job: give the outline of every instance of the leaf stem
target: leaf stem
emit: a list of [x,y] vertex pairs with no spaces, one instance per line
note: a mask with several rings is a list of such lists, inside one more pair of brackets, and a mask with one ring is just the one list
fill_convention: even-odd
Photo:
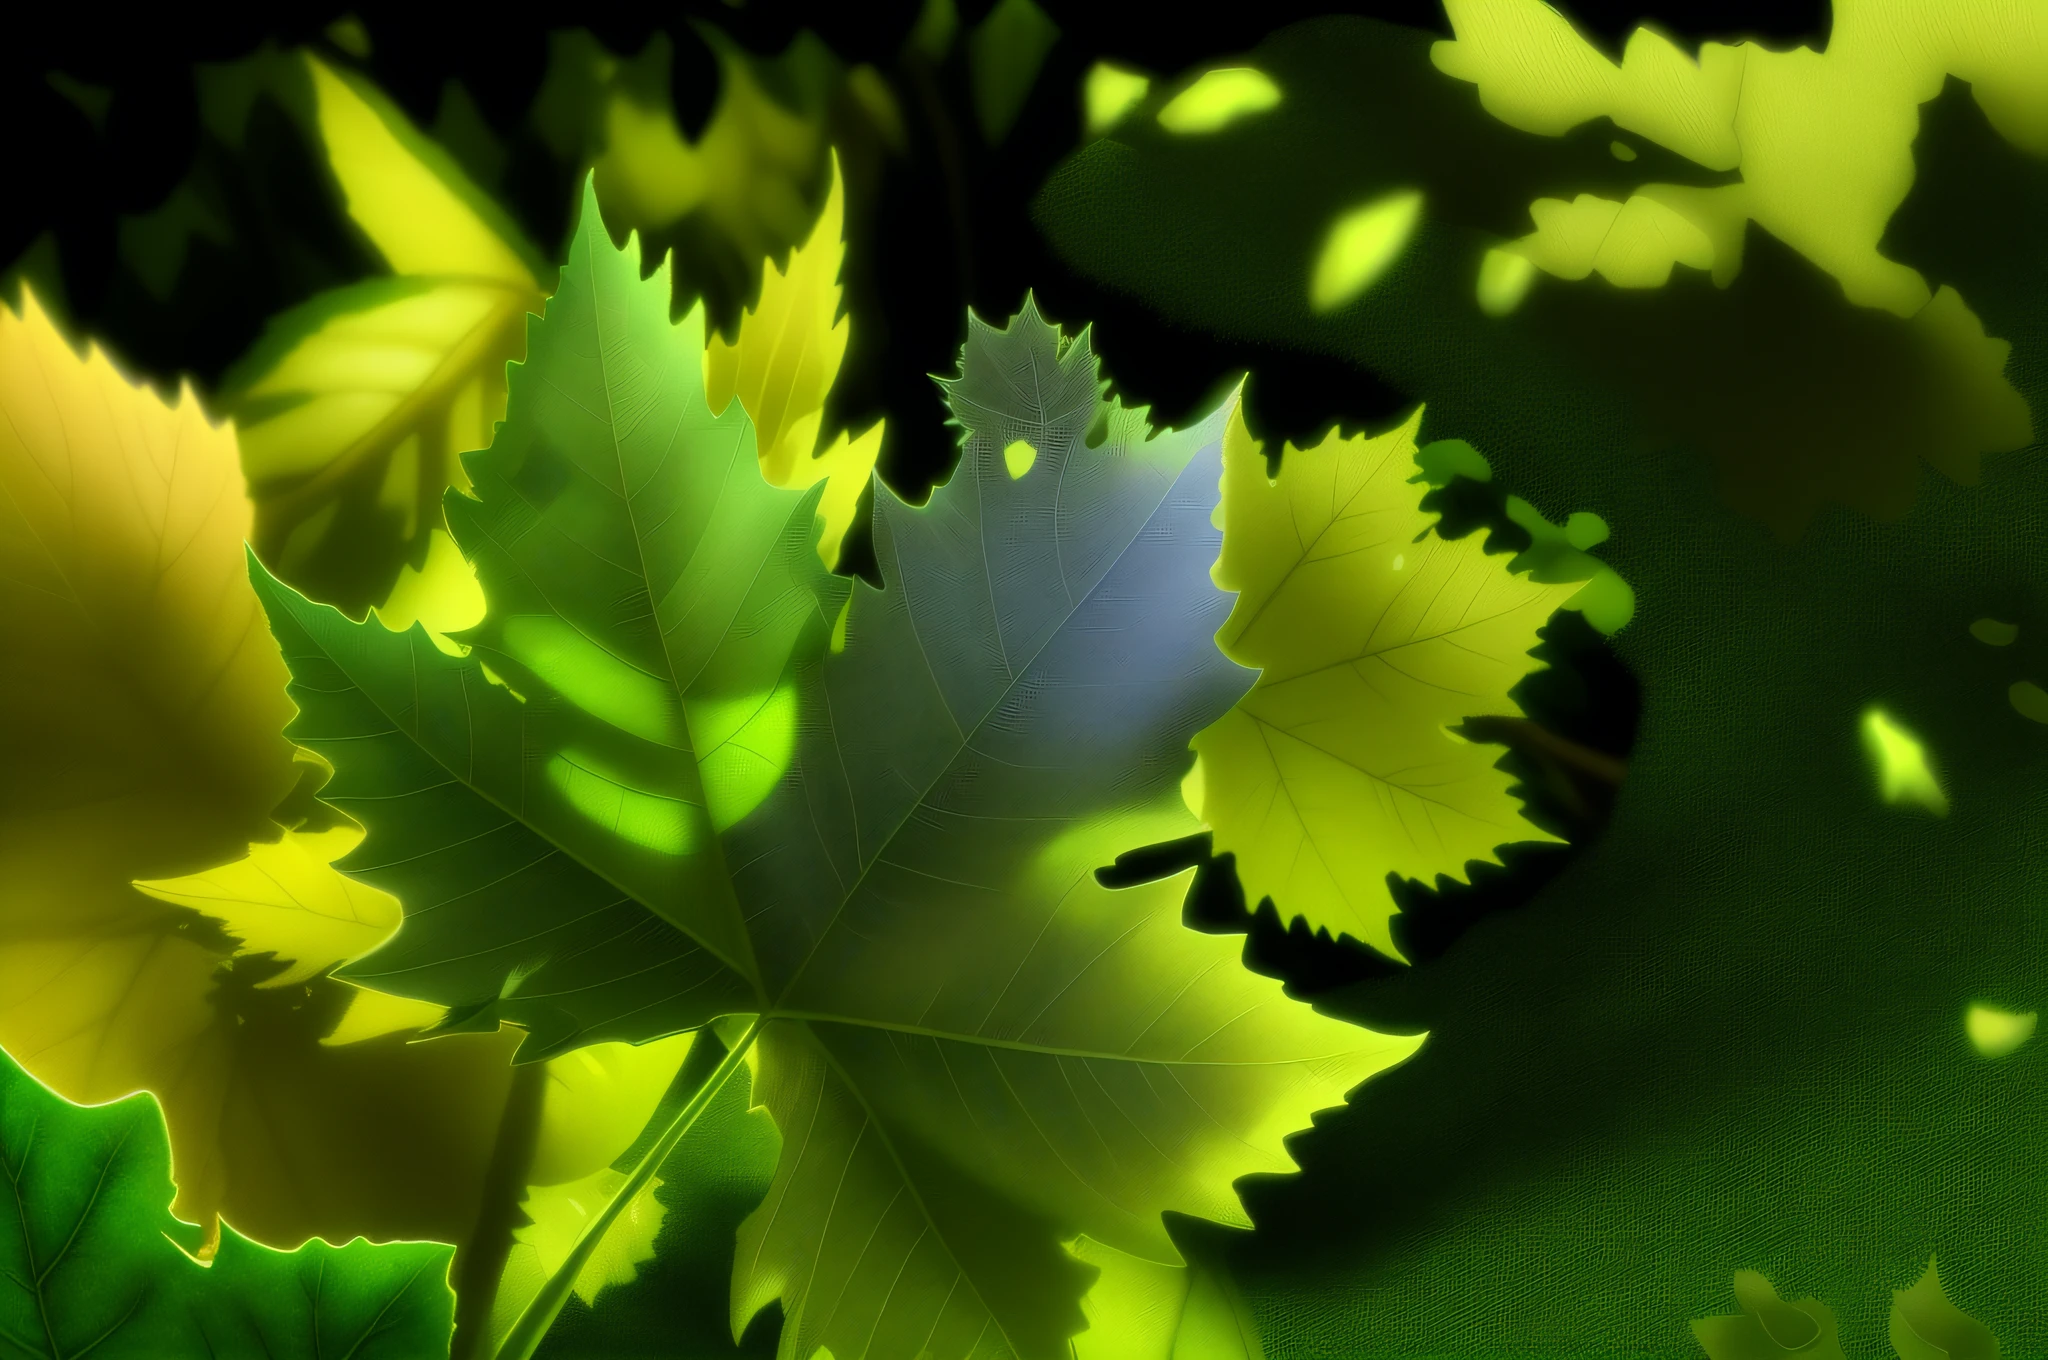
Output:
[[497,1350],[495,1360],[530,1360],[549,1328],[564,1307],[580,1273],[615,1220],[661,1166],[745,1058],[766,1018],[757,1015],[737,1042],[660,1135],[603,1210],[585,1228],[567,1258],[529,1302]]

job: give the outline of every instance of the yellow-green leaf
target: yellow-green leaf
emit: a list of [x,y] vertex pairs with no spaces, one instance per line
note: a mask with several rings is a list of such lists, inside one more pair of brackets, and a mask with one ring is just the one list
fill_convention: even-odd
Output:
[[[99,1103],[147,1089],[160,1099],[171,1134],[180,1218],[207,1223],[218,1212],[250,1238],[288,1248],[313,1236],[460,1240],[474,1220],[509,1078],[510,1035],[465,1035],[417,1046],[398,1035],[337,1048],[320,1045],[353,990],[321,978],[272,988],[261,960],[234,958],[235,944],[190,909],[138,892],[132,881],[180,879],[241,858],[280,830],[270,816],[300,778],[281,728],[290,715],[284,669],[247,580],[244,543],[251,522],[232,430],[210,424],[188,391],[172,406],[125,380],[101,352],[74,353],[28,296],[20,314],[0,311],[0,629],[10,641],[0,660],[0,948],[0,1044],[40,1081],[75,1103]],[[268,910],[247,915],[252,945],[283,918]]]
[[282,315],[226,381],[223,400],[240,425],[244,468],[257,503],[255,544],[271,567],[309,592],[356,614],[387,596],[403,564],[422,565],[447,486],[466,487],[458,456],[487,445],[504,409],[506,364],[523,356],[525,315],[542,301],[531,253],[507,218],[397,108],[359,77],[337,71],[308,55],[316,128],[352,219],[397,276],[329,291]]
[[273,954],[289,967],[258,985],[276,987],[302,983],[381,944],[398,925],[402,912],[395,897],[336,872],[331,863],[361,842],[362,828],[346,823],[320,831],[289,830],[279,842],[249,844],[247,857],[199,873],[154,881],[138,881],[135,886],[154,897],[212,916],[241,941],[239,954]]
[[856,438],[842,432],[830,448],[815,456],[826,398],[837,378],[849,337],[849,322],[840,315],[844,192],[835,156],[828,199],[808,239],[791,253],[787,269],[766,268],[759,302],[745,317],[735,342],[713,334],[705,352],[705,386],[710,409],[721,412],[735,396],[754,423],[763,475],[773,486],[802,490],[821,480],[828,481],[817,512],[823,531],[817,550],[828,567],[836,565],[843,540],[854,519],[860,494],[869,482],[885,428],[880,420]]
[[387,261],[394,275],[456,276],[491,280],[510,288],[531,292],[539,288],[530,252],[521,249],[508,219],[460,172],[454,161],[415,129],[398,108],[361,77],[334,68],[309,53],[305,57],[314,89],[317,127],[350,216]]
[[1996,1360],[2000,1343],[1986,1326],[1965,1314],[1948,1299],[1940,1281],[1935,1260],[1931,1255],[1925,1273],[1910,1289],[1894,1291],[1889,1323],[1890,1341],[1902,1360]]
[[1795,1355],[1802,1360],[1844,1360],[1833,1311],[1812,1297],[1790,1302],[1781,1300],[1771,1282],[1759,1272],[1744,1269],[1734,1275],[1734,1291],[1742,1313],[1697,1319],[1690,1322],[1693,1333],[1710,1360],[1787,1360]]
[[1468,860],[1493,861],[1502,842],[1556,839],[1526,821],[1507,774],[1493,767],[1500,748],[1467,742],[1448,730],[1469,716],[1520,714],[1508,692],[1538,664],[1529,657],[1539,627],[1580,588],[1576,583],[1540,583],[1485,555],[1480,537],[1442,540],[1419,503],[1425,488],[1413,484],[1419,411],[1402,426],[1377,438],[1331,436],[1312,449],[1286,448],[1277,482],[1268,478],[1265,454],[1236,414],[1225,437],[1222,518],[1226,535],[1215,579],[1239,597],[1217,640],[1228,656],[1263,673],[1235,708],[1194,739],[1200,759],[1187,788],[1190,805],[1213,826],[1217,851],[1233,853],[1249,899],[1271,897],[1283,916],[1346,934],[1395,957],[1387,875],[1463,877]]

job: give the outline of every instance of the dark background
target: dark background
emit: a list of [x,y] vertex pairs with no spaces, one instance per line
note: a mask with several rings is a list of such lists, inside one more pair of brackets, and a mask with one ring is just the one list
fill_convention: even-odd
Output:
[[[168,306],[143,298],[118,267],[119,220],[159,206],[191,170],[202,142],[193,64],[237,60],[265,43],[325,45],[328,25],[351,13],[368,29],[372,51],[357,63],[424,128],[433,126],[450,80],[460,82],[508,153],[498,193],[543,252],[564,240],[580,167],[558,163],[527,126],[555,27],[586,27],[610,50],[630,56],[660,34],[674,46],[671,92],[679,124],[693,138],[705,127],[718,95],[719,66],[697,25],[712,24],[753,52],[772,57],[808,27],[846,64],[872,63],[899,93],[909,133],[907,154],[887,159],[875,198],[852,213],[846,295],[856,337],[827,412],[827,430],[890,418],[880,472],[897,492],[915,501],[950,470],[955,442],[930,374],[952,371],[969,306],[991,320],[1009,316],[1031,288],[1045,313],[1071,327],[1087,321],[1117,394],[1175,425],[1205,410],[1237,374],[1249,372],[1248,416],[1262,439],[1306,442],[1331,428],[1382,427],[1418,398],[1330,356],[1191,332],[1063,266],[1033,228],[1028,203],[1050,171],[1082,142],[1078,90],[1085,70],[1103,58],[1163,76],[1255,45],[1277,27],[1325,13],[1360,13],[1450,35],[1440,4],[1419,0],[1342,4],[1295,0],[1212,8],[1043,0],[1061,30],[1013,131],[993,149],[972,134],[969,76],[960,39],[936,68],[913,69],[904,47],[920,11],[917,3],[596,4],[511,22],[424,14],[418,5],[375,4],[232,13],[139,9],[116,21],[83,6],[42,6],[1,56],[16,189],[0,208],[0,261],[12,261],[46,234],[54,240],[68,322],[167,390],[188,375],[206,394],[276,314],[321,289],[377,271],[377,262],[348,234],[289,132],[261,164],[263,225],[296,254],[290,262],[263,257],[263,240],[195,250]],[[1577,614],[1564,613],[1537,654],[1551,664],[1519,693],[1526,712],[1560,736],[1623,757],[1635,737],[1636,683]],[[1820,0],[1742,0],[1737,4],[1576,2],[1559,8],[1617,56],[1628,32],[1646,22],[1687,43],[1740,36],[1823,47],[1829,14]],[[1478,916],[1524,902],[1563,866],[1569,850],[1526,845],[1477,870],[1473,883],[1403,884],[1402,944],[1417,963],[1439,955]],[[1252,960],[1312,995],[1397,968],[1367,951],[1283,930],[1269,908],[1253,931]],[[1556,797],[1558,774],[1515,752],[1506,766],[1525,780],[1534,819],[1583,845],[1598,829],[1613,790],[1581,786]],[[1495,550],[1519,550],[1528,540],[1502,513],[1503,490],[1464,483],[1436,498],[1448,533],[1489,532]],[[1243,930],[1245,909],[1229,872],[1206,871],[1191,908],[1196,921]],[[48,79],[52,71],[111,93],[95,118]],[[1204,858],[1194,843],[1135,858],[1128,868],[1144,874]],[[713,323],[731,325],[742,298],[710,297]],[[961,0],[962,34],[990,10],[990,0]],[[856,538],[848,564],[864,566]]]

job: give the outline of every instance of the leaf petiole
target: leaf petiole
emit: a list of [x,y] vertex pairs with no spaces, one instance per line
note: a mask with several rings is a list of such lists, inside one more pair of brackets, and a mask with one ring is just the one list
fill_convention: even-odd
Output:
[[529,1360],[567,1301],[582,1270],[615,1220],[666,1160],[737,1068],[742,1064],[762,1026],[764,1016],[755,1016],[737,1041],[650,1148],[601,1212],[587,1225],[561,1266],[552,1274],[522,1312],[495,1353],[495,1360]]

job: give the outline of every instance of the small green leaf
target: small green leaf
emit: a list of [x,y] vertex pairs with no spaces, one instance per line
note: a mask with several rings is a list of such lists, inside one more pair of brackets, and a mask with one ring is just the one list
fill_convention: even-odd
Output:
[[1997,1360],[2000,1343],[1987,1327],[1960,1311],[1946,1296],[1938,1275],[1935,1258],[1931,1256],[1925,1273],[1910,1289],[1895,1291],[1888,1329],[1892,1345],[1902,1360]]
[[347,1355],[356,1360],[414,1360],[448,1353],[455,1300],[446,1280],[453,1248],[433,1243],[372,1244],[359,1238],[339,1248],[317,1239],[290,1253],[262,1247],[224,1226],[211,1257],[198,1229],[173,1217],[168,1136],[159,1105],[146,1093],[88,1109],[61,1100],[0,1053],[0,1157],[14,1193],[0,1200],[0,1311],[10,1352],[77,1357],[265,1356],[296,1359]]
[[1844,1360],[1832,1311],[1811,1297],[1790,1302],[1781,1299],[1771,1282],[1757,1271],[1736,1271],[1732,1287],[1743,1313],[1692,1320],[1691,1329],[1711,1360],[1785,1360],[1796,1355],[1801,1360]]

